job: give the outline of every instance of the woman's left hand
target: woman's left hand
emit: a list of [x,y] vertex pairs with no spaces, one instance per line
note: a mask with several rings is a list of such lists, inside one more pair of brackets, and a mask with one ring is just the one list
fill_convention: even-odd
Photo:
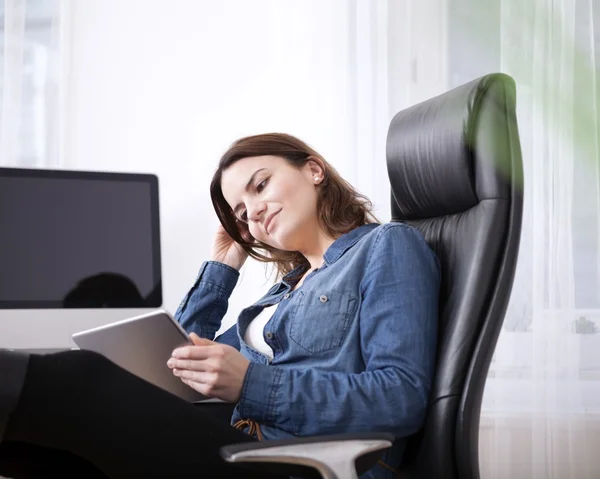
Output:
[[244,379],[250,363],[241,353],[231,346],[219,343],[198,337],[194,332],[189,335],[195,345],[180,347],[173,351],[172,356],[167,363],[168,367],[186,384],[206,396],[221,399],[228,402],[238,402],[241,392]]

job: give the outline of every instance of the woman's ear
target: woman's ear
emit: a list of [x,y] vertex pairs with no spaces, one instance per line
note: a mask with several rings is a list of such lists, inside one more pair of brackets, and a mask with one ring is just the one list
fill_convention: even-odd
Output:
[[309,174],[312,182],[315,184],[320,184],[323,180],[325,171],[324,166],[320,159],[311,156],[308,160],[304,167],[306,168],[307,174]]

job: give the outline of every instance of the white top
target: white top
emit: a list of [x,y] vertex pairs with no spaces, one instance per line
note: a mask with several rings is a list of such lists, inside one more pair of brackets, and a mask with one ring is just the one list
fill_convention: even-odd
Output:
[[268,345],[264,339],[264,327],[272,316],[277,305],[273,305],[264,308],[259,315],[252,320],[245,331],[244,340],[249,346],[257,351],[266,355],[271,361],[273,358],[273,349]]

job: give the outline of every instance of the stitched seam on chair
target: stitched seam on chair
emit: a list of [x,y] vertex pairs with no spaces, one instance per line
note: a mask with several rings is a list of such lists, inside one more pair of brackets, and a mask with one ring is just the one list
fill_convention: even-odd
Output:
[[434,405],[440,401],[446,399],[452,398],[454,397],[458,398],[461,396],[458,394],[448,394],[435,399],[429,406],[430,407]]
[[512,198],[498,197],[491,197],[489,198],[484,198],[478,201],[476,205],[472,206],[467,209],[460,211],[441,215],[421,217],[409,218],[404,218],[392,217],[392,222],[409,222],[427,220],[449,217],[458,215],[463,214],[477,207],[481,202],[493,200],[494,201],[498,200],[507,201],[512,201]]
[[[487,197],[489,198],[484,198],[479,200],[479,202],[481,202],[491,200],[502,200],[507,201],[511,198],[503,197]],[[473,206],[476,207],[476,206],[477,205]]]

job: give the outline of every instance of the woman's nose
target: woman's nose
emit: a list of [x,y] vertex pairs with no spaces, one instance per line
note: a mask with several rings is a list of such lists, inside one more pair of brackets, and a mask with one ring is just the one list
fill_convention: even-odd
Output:
[[266,209],[266,205],[264,202],[260,202],[253,205],[248,205],[248,217],[250,221],[256,222],[260,221]]

